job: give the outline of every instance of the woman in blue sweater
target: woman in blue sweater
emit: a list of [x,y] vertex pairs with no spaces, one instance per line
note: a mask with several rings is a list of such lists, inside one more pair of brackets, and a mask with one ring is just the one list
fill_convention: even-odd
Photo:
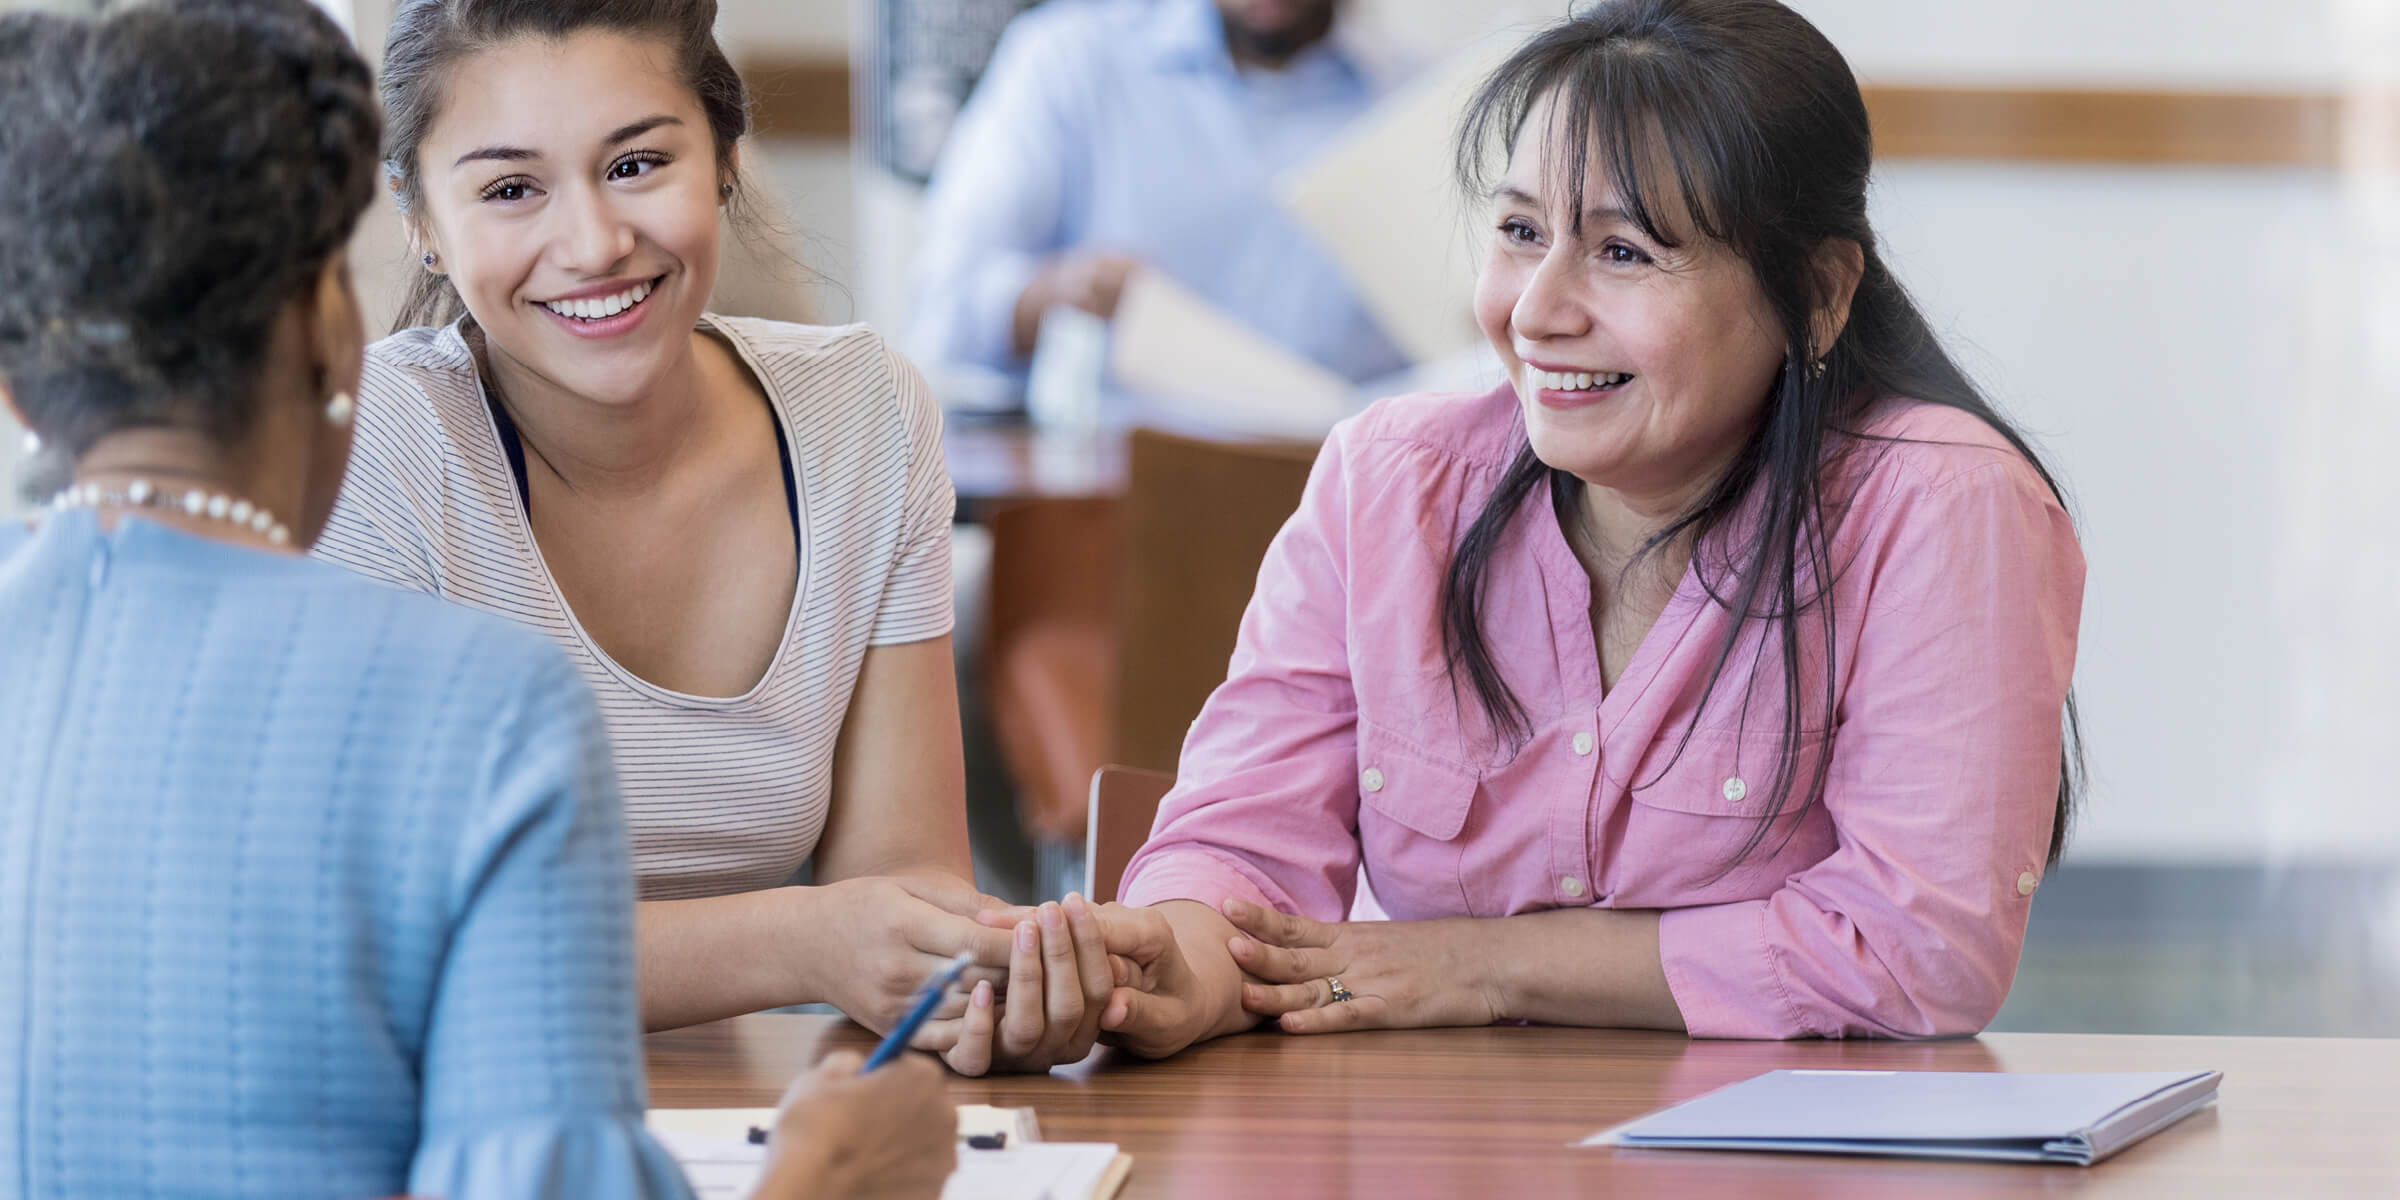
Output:
[[[685,1181],[640,1125],[645,1099],[635,1013],[630,874],[618,800],[595,707],[563,655],[534,633],[305,559],[343,480],[363,338],[342,250],[375,185],[378,115],[367,72],[338,28],[303,0],[173,0],[94,20],[23,13],[0,23],[0,390],[68,482],[35,525],[0,534],[0,1196],[683,1196]],[[922,1062],[862,1078],[849,1062],[823,1066],[788,1099],[763,1195],[934,1194],[952,1161],[951,1122],[934,1069]]]

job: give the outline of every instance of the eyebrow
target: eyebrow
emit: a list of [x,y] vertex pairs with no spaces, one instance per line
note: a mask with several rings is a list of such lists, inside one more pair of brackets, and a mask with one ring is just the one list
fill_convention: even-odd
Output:
[[[604,146],[615,146],[662,127],[683,124],[681,118],[666,114],[655,114],[626,124],[612,132],[602,141]],[[468,152],[457,159],[454,167],[477,161],[517,162],[534,160],[541,157],[540,153],[527,148],[507,146],[486,146]]]
[[[1637,224],[1622,208],[1611,206],[1596,206],[1586,210],[1583,215],[1584,223],[1597,223],[1614,222],[1630,225]],[[1541,202],[1531,194],[1511,185],[1503,185],[1493,190],[1494,199],[1509,201],[1537,209],[1542,207]]]

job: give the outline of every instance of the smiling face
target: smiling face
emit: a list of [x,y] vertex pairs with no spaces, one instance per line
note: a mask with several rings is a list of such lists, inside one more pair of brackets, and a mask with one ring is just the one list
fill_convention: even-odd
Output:
[[446,83],[440,111],[417,152],[424,206],[417,234],[452,281],[495,354],[569,392],[603,403],[627,403],[646,394],[688,358],[695,323],[706,305],[717,273],[721,190],[732,164],[720,164],[699,98],[676,77],[668,47],[615,33],[583,32],[558,40],[521,37],[460,60]]
[[[1779,324],[1751,269],[1727,245],[1699,236],[1680,212],[1664,232],[1680,246],[1649,237],[1625,212],[1601,153],[1592,153],[1581,191],[1580,229],[1552,127],[1552,106],[1545,101],[1530,112],[1490,206],[1491,243],[1475,296],[1476,317],[1517,389],[1532,449],[1544,463],[1654,508],[1677,509],[1710,483],[1759,421],[1785,351]],[[1671,168],[1652,177],[1673,179]]]

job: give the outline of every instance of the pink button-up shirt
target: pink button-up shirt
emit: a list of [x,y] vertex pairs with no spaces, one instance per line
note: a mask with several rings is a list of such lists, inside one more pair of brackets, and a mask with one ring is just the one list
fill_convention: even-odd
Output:
[[[1450,554],[1522,441],[1512,390],[1391,399],[1337,429],[1318,460],[1301,504],[1268,553],[1228,673],[1195,722],[1150,841],[1129,865],[1120,894],[1130,903],[1235,897],[1328,921],[1351,912],[1360,875],[1392,918],[1499,917],[1566,906],[1659,910],[1663,970],[1691,1034],[1716,1037],[1929,1036],[1980,1031],[2006,998],[2051,836],[2084,563],[2069,518],[2030,465],[1979,419],[1939,406],[1894,401],[1877,409],[1868,431],[1912,441],[1865,444],[1826,474],[1833,519],[1834,709],[1805,720],[1802,772],[1828,759],[1822,803],[1790,816],[1730,872],[1772,789],[1783,723],[1780,654],[1752,622],[1686,745],[1682,743],[1732,618],[1690,571],[1614,687],[1604,687],[1589,611],[1590,583],[1538,487],[1489,564],[1484,623],[1492,654],[1532,720],[1532,738],[1515,747],[1495,736],[1468,684],[1452,685],[1436,613]],[[1820,653],[1802,661],[1821,698]],[[1802,624],[1804,646],[1823,642],[1813,615]]]

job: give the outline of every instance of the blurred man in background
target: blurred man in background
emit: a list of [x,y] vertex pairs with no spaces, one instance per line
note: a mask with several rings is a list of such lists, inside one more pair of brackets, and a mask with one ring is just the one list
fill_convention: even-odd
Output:
[[924,243],[915,275],[913,349],[928,367],[971,365],[1020,376],[1037,340],[1043,314],[1060,305],[1111,318],[1136,267],[1155,268],[1282,346],[1355,381],[1402,369],[1407,362],[1331,261],[1273,201],[1277,176],[1312,159],[1399,79],[1395,63],[1344,32],[1341,0],[1051,0],[1011,24],[945,151],[928,196]]

